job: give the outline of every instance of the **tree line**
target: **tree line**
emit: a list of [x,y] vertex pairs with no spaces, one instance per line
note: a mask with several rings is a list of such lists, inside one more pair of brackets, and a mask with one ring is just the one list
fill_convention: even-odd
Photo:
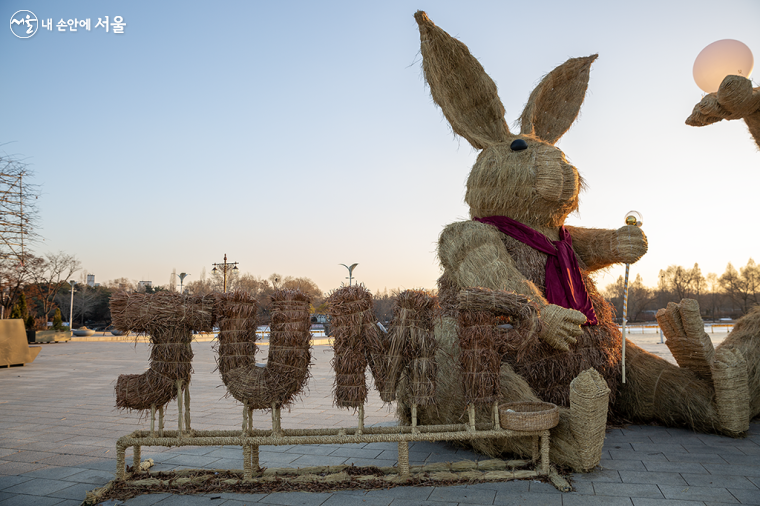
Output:
[[[646,287],[639,274],[629,283],[627,321],[652,321],[656,310],[666,307],[669,302],[680,302],[684,297],[698,300],[704,320],[717,320],[721,318],[737,318],[748,313],[753,306],[760,305],[760,268],[751,257],[746,265],[737,269],[729,262],[723,274],[719,276],[714,273],[703,274],[697,262],[691,269],[674,264],[659,272],[657,287]],[[618,319],[623,319],[624,278],[620,276],[617,281],[605,287],[602,293],[615,308]]]

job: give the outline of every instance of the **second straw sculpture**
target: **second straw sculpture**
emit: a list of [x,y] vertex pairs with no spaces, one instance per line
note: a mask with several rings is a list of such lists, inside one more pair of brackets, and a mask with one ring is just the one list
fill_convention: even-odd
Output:
[[[224,373],[222,369],[222,358],[220,353],[220,371],[229,392],[235,399],[246,404],[251,409],[268,409],[290,405],[304,388],[309,376],[309,367],[311,363],[310,298],[300,290],[282,289],[272,294],[272,319],[270,327],[270,339],[267,363],[265,367],[258,367],[252,359],[249,364],[232,369]],[[245,311],[255,314],[251,304]],[[255,323],[251,324],[249,319],[247,325],[255,330]]]
[[367,389],[365,371],[368,365],[367,352],[363,335],[366,327],[375,325],[371,293],[363,286],[355,285],[335,290],[328,298],[328,309],[332,329],[334,356],[332,364],[335,373],[334,394],[334,402],[337,407],[358,408],[365,403],[367,396]]
[[149,335],[151,344],[150,368],[142,374],[120,375],[115,388],[117,408],[147,412],[152,406],[159,407],[166,405],[178,395],[178,380],[184,389],[189,384],[192,368],[193,351],[191,347],[192,331],[211,331],[214,321],[214,296],[190,297],[170,292],[160,292],[156,294],[129,294],[125,292],[118,292],[112,296],[110,303],[113,326],[122,331]]

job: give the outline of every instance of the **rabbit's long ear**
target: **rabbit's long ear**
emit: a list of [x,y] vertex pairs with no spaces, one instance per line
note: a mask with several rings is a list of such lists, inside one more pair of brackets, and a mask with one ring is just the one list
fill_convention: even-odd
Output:
[[567,131],[578,116],[588,85],[591,64],[599,56],[595,54],[584,58],[573,58],[556,68],[544,77],[531,94],[521,117],[521,134],[531,134],[553,145]]
[[465,138],[474,148],[481,149],[503,142],[510,138],[510,133],[504,118],[505,110],[498,96],[496,85],[465,45],[435,25],[423,11],[417,11],[414,16],[419,26],[424,75],[430,87],[433,99],[440,107],[455,133]]

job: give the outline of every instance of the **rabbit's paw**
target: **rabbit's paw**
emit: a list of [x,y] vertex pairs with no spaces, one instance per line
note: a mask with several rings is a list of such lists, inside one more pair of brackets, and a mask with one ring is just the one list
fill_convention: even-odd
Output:
[[611,245],[612,251],[619,262],[631,264],[637,261],[647,252],[648,246],[647,239],[643,232],[639,227],[632,225],[625,225],[614,232]]
[[553,304],[549,304],[540,310],[541,330],[539,334],[539,338],[556,349],[564,351],[569,351],[569,345],[577,343],[575,338],[583,334],[580,325],[586,322],[586,316],[582,313],[578,311],[561,307]]
[[683,299],[679,305],[672,302],[664,309],[660,309],[655,316],[666,338],[666,344],[680,367],[691,370],[704,379],[712,380],[711,364],[714,358],[715,352],[712,342],[704,330],[704,326],[697,301],[690,299]]

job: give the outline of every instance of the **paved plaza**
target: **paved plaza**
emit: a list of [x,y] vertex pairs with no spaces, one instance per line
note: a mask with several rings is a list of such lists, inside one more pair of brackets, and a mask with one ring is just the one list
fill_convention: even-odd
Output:
[[[152,505],[322,505],[327,506],[350,505],[586,505],[673,506],[716,504],[760,504],[760,420],[753,421],[748,438],[736,439],[652,426],[633,426],[608,431],[600,467],[591,473],[570,476],[575,492],[562,494],[548,484],[531,480],[444,487],[403,487],[368,491],[358,490],[329,493],[215,494],[188,496],[164,494],[142,495],[126,501],[110,501],[103,504]],[[0,369],[0,505],[80,505],[87,492],[103,485],[115,477],[115,441],[122,436],[149,425],[135,413],[116,411],[113,388],[118,375],[141,373],[147,368],[149,349],[143,342],[73,342],[45,345],[35,362],[26,366]],[[195,355],[191,394],[192,428],[210,430],[240,430],[243,407],[226,395],[215,366],[212,342],[193,343]],[[260,457],[263,467],[297,467],[346,464],[381,466],[396,465],[397,443],[373,443],[361,445],[317,445],[262,447]],[[350,412],[332,407],[331,347],[314,346],[314,364],[307,391],[289,412],[283,411],[282,424],[284,428],[355,427],[357,418]],[[242,469],[243,463],[241,447],[186,447],[170,449],[143,446],[142,459],[154,458],[156,471],[187,468]],[[410,443],[410,465],[485,458],[449,443]],[[394,424],[394,412],[383,405],[374,390],[366,407],[366,424]],[[666,347],[653,338],[643,347],[668,357]],[[261,429],[272,426],[269,414],[256,414],[253,425]],[[166,428],[176,427],[176,405],[169,406]]]

